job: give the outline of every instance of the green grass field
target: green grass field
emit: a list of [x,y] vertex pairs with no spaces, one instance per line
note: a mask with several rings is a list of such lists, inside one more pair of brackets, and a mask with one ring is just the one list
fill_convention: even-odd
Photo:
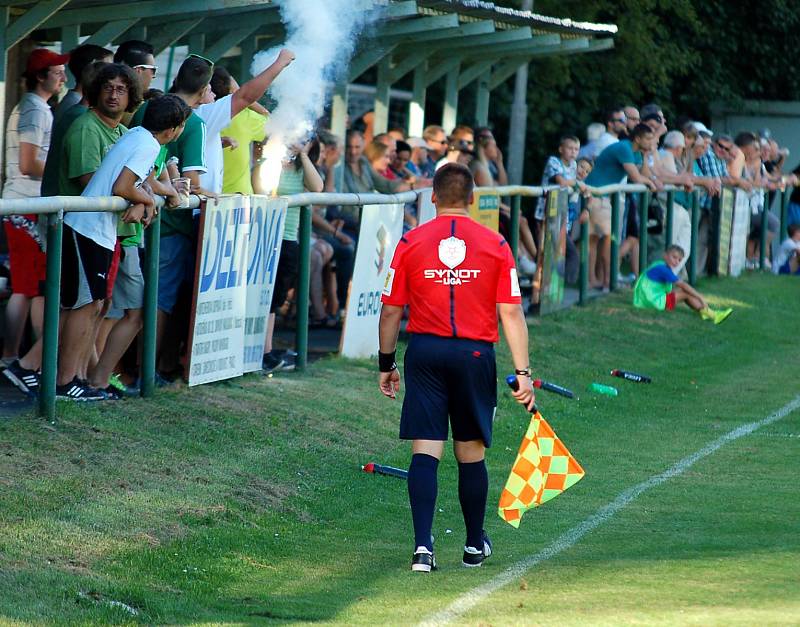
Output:
[[[0,421],[0,623],[7,624],[225,624],[288,623],[413,624],[444,609],[464,593],[490,581],[514,564],[540,551],[629,488],[663,471],[739,425],[765,418],[798,396],[799,283],[791,278],[750,276],[701,283],[712,304],[736,308],[730,320],[716,328],[685,309],[669,315],[633,310],[628,292],[531,322],[531,362],[537,375],[576,390],[576,402],[539,392],[539,408],[586,470],[586,477],[560,497],[525,515],[518,531],[503,523],[493,511],[529,419],[501,386],[493,449],[489,450],[490,500],[487,524],[496,552],[480,570],[459,567],[464,535],[456,490],[456,463],[448,451],[440,468],[439,511],[433,524],[440,570],[427,577],[409,572],[412,541],[405,483],[359,472],[367,460],[406,467],[410,446],[396,439],[400,404],[379,396],[372,362],[327,359],[313,365],[306,375],[251,376],[216,385],[160,391],[155,399],[93,405],[61,404],[55,424],[28,415]],[[456,623],[501,625],[628,624],[778,625],[800,623],[800,410],[730,443],[677,476],[645,492],[603,524],[458,616]],[[652,385],[632,384],[607,375],[614,366],[651,374]],[[618,386],[620,397],[593,396],[585,390],[592,380]],[[498,355],[499,374],[511,367],[502,343]]]

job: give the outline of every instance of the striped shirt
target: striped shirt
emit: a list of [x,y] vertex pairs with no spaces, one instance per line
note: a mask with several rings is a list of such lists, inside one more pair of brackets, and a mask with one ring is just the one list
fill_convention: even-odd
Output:
[[5,171],[6,181],[3,191],[24,197],[40,197],[41,179],[22,174],[19,167],[20,157],[20,143],[26,143],[38,146],[37,160],[45,161],[49,149],[53,115],[45,100],[33,92],[28,92],[23,95],[20,101],[12,110],[6,128],[6,167]]

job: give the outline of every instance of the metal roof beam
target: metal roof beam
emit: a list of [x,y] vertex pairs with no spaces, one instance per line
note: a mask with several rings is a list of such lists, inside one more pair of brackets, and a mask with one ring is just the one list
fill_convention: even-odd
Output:
[[199,24],[203,21],[203,18],[190,19],[172,22],[163,27],[159,32],[149,34],[149,41],[152,45],[156,55],[175,43],[194,29]]
[[486,73],[490,71],[493,63],[493,61],[481,61],[472,65],[460,73],[458,80],[458,89],[462,90]]
[[[170,0],[166,2],[162,0],[143,0],[124,4],[124,12],[127,18],[135,18],[139,19],[163,16],[191,14],[205,12],[210,13],[238,8],[249,8],[268,7],[272,5],[271,0],[225,0],[223,5],[217,0]],[[48,28],[80,23],[87,23],[103,21],[110,15],[119,14],[121,6],[112,4],[63,10],[52,16],[43,25]],[[59,0],[63,6],[66,2]]]
[[122,35],[139,21],[136,19],[125,19],[121,20],[113,21],[107,23],[90,36],[84,43],[97,45],[105,47]]
[[394,83],[425,61],[434,52],[425,50],[417,53],[412,53],[394,65],[387,73],[387,78],[390,84]]
[[[529,42],[536,39],[528,26],[523,28],[501,31],[479,36],[452,44],[444,41],[441,45],[442,48],[462,47],[475,48],[479,46],[493,46],[501,44],[510,44],[524,42]],[[558,36],[554,36],[559,40]]]
[[395,2],[390,4],[383,15],[390,18],[412,17],[418,14],[418,9],[416,0],[408,0],[401,2]]
[[458,15],[454,14],[445,15],[412,19],[408,19],[386,22],[377,32],[374,38],[405,36],[428,31],[436,31],[444,29],[458,28],[459,24]]
[[9,49],[26,37],[33,31],[38,28],[55,14],[70,1],[68,0],[47,0],[38,2],[31,8],[9,25],[6,32],[5,43],[6,48]]
[[430,67],[425,78],[425,83],[426,87],[429,86],[450,72],[457,71],[461,62],[461,57],[451,58],[453,57],[447,59],[435,66]]
[[495,59],[515,55],[525,55],[531,50],[537,50],[544,47],[548,47],[558,46],[562,41],[559,35],[547,35],[545,36],[535,36],[526,40],[517,41],[499,45],[493,45],[482,48],[472,47],[463,51],[463,54],[469,56],[484,56],[490,53]]
[[[457,28],[450,28],[427,31],[414,34],[410,36],[397,36],[398,43],[437,42],[444,39],[448,43],[452,43],[456,40],[468,37],[473,37],[488,34],[495,32],[495,27],[493,21],[479,21],[462,24]],[[394,37],[381,37],[385,41],[393,41]]]
[[243,28],[236,29],[223,36],[205,49],[203,55],[215,62],[221,58],[229,50],[255,33],[261,26],[257,23],[248,28]]
[[277,9],[269,10],[261,9],[263,10],[238,13],[231,15],[226,15],[224,21],[217,17],[205,18],[194,31],[200,33],[215,33],[226,34],[236,29],[250,26],[256,24],[260,27],[270,25],[281,24],[281,16]]
[[349,76],[349,81],[353,81],[370,68],[378,63],[385,57],[391,54],[395,49],[397,45],[392,45],[387,47],[363,51],[353,58],[350,65]]

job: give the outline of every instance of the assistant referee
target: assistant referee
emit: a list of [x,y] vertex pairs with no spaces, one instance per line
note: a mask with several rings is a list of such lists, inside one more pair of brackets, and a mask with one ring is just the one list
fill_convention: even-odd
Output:
[[405,304],[410,307],[407,331],[411,334],[404,360],[406,391],[400,423],[400,439],[413,440],[408,486],[415,538],[412,571],[429,572],[436,567],[431,532],[437,494],[437,470],[448,435],[448,415],[453,434],[454,448],[459,470],[459,498],[467,530],[462,564],[477,567],[491,554],[491,543],[483,528],[488,488],[485,449],[490,446],[497,394],[494,343],[498,341],[498,311],[520,385],[513,398],[531,410],[535,401],[528,360],[528,335],[512,251],[502,236],[471,219],[468,208],[472,200],[473,180],[470,170],[453,162],[437,170],[433,182],[433,198],[438,217],[406,234],[399,242],[383,290],[379,332],[379,386],[382,393],[393,399],[400,387],[400,377],[395,360],[396,343]]

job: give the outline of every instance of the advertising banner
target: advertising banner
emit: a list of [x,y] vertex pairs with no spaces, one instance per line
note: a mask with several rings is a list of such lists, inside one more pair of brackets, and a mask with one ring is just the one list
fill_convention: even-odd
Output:
[[432,199],[432,188],[425,188],[418,193],[417,206],[418,225],[421,225],[435,218],[436,216],[436,209]]
[[192,313],[189,365],[189,385],[191,386],[241,375],[243,371],[244,325],[246,310],[248,241],[250,226],[250,197],[237,195],[208,201],[200,219],[199,246]]
[[566,259],[566,247],[568,208],[568,192],[558,189],[548,191],[546,199],[543,247],[539,255],[539,269],[541,273],[540,283],[540,313],[544,314],[563,308]]
[[495,231],[499,231],[499,219],[500,197],[496,192],[488,191],[475,191],[473,202],[469,208],[471,217],[480,223]]
[[734,191],[728,188],[723,188],[721,193],[719,205],[718,230],[718,234],[717,275],[722,276],[727,275],[729,271],[731,236],[734,205]]
[[357,358],[369,357],[378,354],[378,325],[381,306],[381,295],[393,255],[398,242],[402,236],[404,212],[402,204],[388,204],[386,205],[365,205],[362,210],[360,229],[353,276],[348,296],[347,309],[340,350],[342,356]]
[[273,295],[288,202],[286,198],[275,198],[264,196],[250,196],[250,223],[247,254],[246,306],[244,334],[243,373],[260,370],[262,366],[262,359],[267,323]]
[[742,190],[736,190],[733,211],[733,217],[731,225],[731,242],[730,247],[729,270],[730,275],[736,277],[740,276],[745,266],[747,247],[747,240],[750,229],[750,218],[751,214],[750,205],[750,197]]

